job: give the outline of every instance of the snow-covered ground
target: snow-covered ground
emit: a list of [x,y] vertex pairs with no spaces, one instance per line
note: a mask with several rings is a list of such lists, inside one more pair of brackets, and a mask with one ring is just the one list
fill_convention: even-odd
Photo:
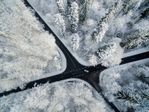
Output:
[[108,99],[116,105],[121,112],[127,112],[127,109],[133,109],[128,111],[130,111],[130,112],[134,110],[136,112],[148,112],[149,110],[149,59],[144,59],[144,60],[133,62],[128,64],[110,68],[102,72],[100,76],[100,86],[102,87],[103,93]]
[[81,80],[75,79],[70,79],[68,80],[57,82],[50,84],[49,83],[35,87],[29,90],[26,90],[22,92],[12,94],[8,96],[1,97],[0,100],[0,112],[113,112],[98,93],[87,83]]
[[[132,54],[136,54],[141,51],[142,52],[145,50],[139,50],[143,48],[149,50],[149,16],[147,15],[148,7],[148,0],[27,0],[39,14],[56,34],[80,63],[84,65],[95,65],[100,63],[105,66],[111,66],[116,65],[120,63],[123,56],[123,52],[127,53],[124,57]],[[136,52],[130,52],[135,51]]]
[[63,72],[66,67],[66,61],[64,56],[55,43],[55,40],[53,36],[44,30],[42,26],[35,17],[33,11],[27,8],[21,0],[1,0],[0,3],[0,92],[7,91],[11,89],[13,89],[19,86],[23,87],[25,83],[42,78],[48,77]]
[[[149,7],[147,4],[149,4],[148,0],[28,0],[43,19],[55,33],[79,62],[85,66],[101,64],[106,67],[117,65],[121,62],[122,57],[126,57],[135,54],[149,50],[149,17],[147,12]],[[18,87],[23,88],[28,82],[58,74],[65,70],[66,66],[66,61],[65,57],[56,44],[54,37],[43,29],[43,27],[34,15],[34,11],[28,8],[24,5],[23,0],[1,0],[0,3],[0,93],[6,91],[17,88]],[[98,92],[87,83],[81,80],[73,79],[66,80],[54,83],[41,85],[28,90],[6,96],[0,98],[0,112],[112,112],[112,111]],[[148,112],[149,108],[149,59],[144,60],[124,65],[112,67],[102,72],[100,76],[100,85],[103,90],[103,94],[112,102],[117,106],[119,110],[125,112],[129,109],[135,110],[137,112]]]

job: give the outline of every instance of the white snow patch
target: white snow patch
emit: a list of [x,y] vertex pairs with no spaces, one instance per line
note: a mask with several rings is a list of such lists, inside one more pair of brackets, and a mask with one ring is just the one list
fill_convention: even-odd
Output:
[[62,81],[51,84],[48,83],[37,87],[31,88],[33,89],[28,90],[18,93],[12,94],[8,96],[3,96],[5,97],[0,98],[0,112],[4,112],[8,111],[13,112],[40,112],[38,111],[47,112],[60,112],[58,111],[65,112],[112,112],[114,111],[110,109],[101,96],[87,83],[83,81],[76,79],[70,79],[68,80]]
[[10,1],[6,0],[2,0],[0,6],[0,59],[0,92],[7,91],[11,89],[14,89],[19,86],[21,87],[26,83],[30,81],[36,80],[40,78],[46,77],[51,75],[53,74],[48,74],[57,71],[61,72],[61,70],[63,70],[62,66],[64,59],[62,59],[62,55],[63,55],[55,43],[55,41],[54,36],[43,30],[42,26],[37,20],[34,16],[31,10],[27,8],[26,7],[22,1],[18,0],[12,0]]
[[134,112],[142,112],[142,110],[145,112],[147,112],[149,108],[149,100],[147,96],[149,95],[149,87],[148,85],[149,81],[148,77],[149,69],[149,59],[143,59],[145,60],[138,61],[123,65],[110,68],[102,72],[100,76],[100,86],[102,87],[104,95],[112,102],[117,106],[120,111],[126,112],[128,108],[132,108],[136,111]]

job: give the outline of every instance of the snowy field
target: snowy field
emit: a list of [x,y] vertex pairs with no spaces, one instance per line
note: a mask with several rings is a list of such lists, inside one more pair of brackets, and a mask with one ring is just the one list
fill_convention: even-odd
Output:
[[5,96],[0,98],[0,112],[113,112],[104,101],[100,95],[87,83],[81,80],[75,79],[71,79],[63,81],[62,81],[51,84],[47,83],[48,84],[41,85],[37,87],[32,88],[32,89],[21,92],[14,94],[8,95],[10,96]]
[[[28,1],[56,34],[72,53],[79,62],[84,65],[95,65],[100,63],[105,66],[111,66],[119,64],[121,62],[121,58],[133,54],[139,54],[137,53],[149,50],[149,17],[147,12],[148,8],[149,0],[28,0]],[[124,51],[124,56],[123,54]]]
[[140,61],[130,63],[128,64],[115,67],[108,69],[102,72],[100,78],[100,85],[102,88],[104,95],[108,98],[110,102],[112,102],[117,106],[120,111],[121,112],[127,112],[129,108],[129,111],[132,112],[148,112],[149,110],[149,59],[145,59]]
[[47,32],[43,30],[43,29],[42,25],[38,22],[33,13],[31,10],[26,8],[24,4],[21,0],[1,0],[0,3],[0,93],[4,91],[9,91],[7,90],[13,89],[19,86],[23,87],[25,83],[42,78],[48,77],[59,73],[63,71],[66,67],[66,63],[65,58],[63,54],[59,49],[55,43],[55,40],[53,36]]

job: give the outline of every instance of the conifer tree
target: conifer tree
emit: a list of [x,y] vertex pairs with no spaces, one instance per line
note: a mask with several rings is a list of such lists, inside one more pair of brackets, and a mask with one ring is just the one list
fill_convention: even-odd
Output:
[[70,29],[72,32],[76,32],[78,28],[79,18],[79,8],[78,3],[74,1],[74,2],[71,3],[69,16],[70,28]]

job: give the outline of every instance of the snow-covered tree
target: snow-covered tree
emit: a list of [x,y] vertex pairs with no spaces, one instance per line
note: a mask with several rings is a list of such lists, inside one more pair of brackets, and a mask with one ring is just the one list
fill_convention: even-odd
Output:
[[[22,1],[18,0],[12,0],[10,1],[6,0],[2,0],[0,4],[0,36],[0,92],[9,90],[16,87],[21,86],[25,83],[43,77],[47,76],[42,74],[46,73],[45,72],[45,68],[49,65],[48,70],[52,72],[51,67],[55,70],[57,69],[55,65],[55,68],[53,68],[52,62],[51,64],[48,63],[53,60],[55,56],[59,57],[60,59],[60,55],[56,46],[54,37],[47,32],[43,30],[42,25],[37,20],[34,16],[30,9],[26,8],[26,7]],[[1,26],[3,26],[2,30]]]
[[[94,52],[96,52],[100,46],[104,46],[103,44],[109,40],[113,38],[119,38],[122,40],[121,45],[124,49],[125,53],[131,52],[129,51],[140,49],[138,48],[148,47],[149,43],[149,38],[148,34],[149,30],[148,25],[149,27],[148,4],[148,0],[62,0],[57,0],[57,4],[54,0],[54,4],[52,0],[51,0],[45,0],[47,1],[42,1],[46,4],[50,3],[49,4],[49,9],[48,6],[49,18],[54,16],[52,15],[59,13],[63,16],[63,20],[64,18],[66,28],[65,37],[69,37],[74,33],[78,33],[81,39],[81,43],[78,51],[84,51],[81,53],[82,52],[73,51],[77,56],[82,58],[83,60],[89,64],[89,59],[91,55],[91,51],[95,56]],[[57,27],[57,25],[53,24],[55,20],[53,21],[49,19],[47,19],[47,23],[49,23],[49,26],[53,27],[56,33],[62,33],[61,28],[63,27]],[[70,47],[70,39],[68,38],[63,39],[66,43],[66,47]],[[60,12],[62,11],[58,11],[58,8],[54,8],[52,7],[57,7],[58,5],[59,9],[65,9],[66,15],[65,16],[61,13]],[[43,19],[44,17],[44,13],[45,11],[42,12],[42,8],[39,12],[43,14]],[[36,0],[31,0],[29,1],[34,1],[36,4]],[[38,4],[33,6],[38,7]],[[64,8],[62,7],[65,5],[67,6]],[[49,10],[52,9],[52,8],[56,10]],[[59,38],[63,37],[64,36],[60,36]]]
[[78,49],[80,45],[80,38],[78,34],[76,33],[75,33],[71,35],[71,46],[74,51]]
[[106,33],[109,29],[110,21],[111,23],[116,13],[119,8],[121,2],[119,3],[120,2],[116,3],[109,9],[108,14],[107,12],[103,18],[100,18],[102,19],[98,22],[97,26],[93,31],[91,35],[92,39],[96,41],[97,43],[102,41],[102,40],[104,37]]
[[74,1],[73,3],[72,1],[70,8],[70,12],[68,16],[69,16],[69,18],[70,28],[72,32],[76,32],[78,28],[79,18],[79,8],[78,3]]
[[[113,110],[109,108],[109,107],[105,102],[103,99],[91,86],[84,82],[80,80],[77,80],[73,79],[71,80],[63,81],[51,84],[48,83],[31,89],[14,94],[13,94],[3,97],[0,98],[0,112],[41,112],[39,111],[46,112],[112,112]],[[61,96],[60,94],[61,92]]]
[[[127,65],[123,65],[120,67],[115,67],[110,69],[103,72],[102,75],[101,79],[102,79],[100,84],[103,89],[104,95],[112,102],[117,106],[120,111],[127,112],[130,108],[134,110],[136,112],[147,112],[149,108],[149,87],[148,83],[144,82],[144,80],[140,80],[138,77],[147,75],[145,74],[147,73],[148,75],[148,61],[146,60],[147,61],[143,60],[145,61],[129,64]],[[139,64],[142,63],[141,65]],[[146,64],[143,64],[144,63]],[[147,77],[146,78],[147,80]]]
[[149,108],[148,105],[149,107],[149,87],[148,85],[143,83],[139,81],[132,81],[132,82],[122,87],[122,91],[119,91],[119,92],[115,94],[115,96],[118,100],[123,101],[125,106],[127,106],[127,108],[130,108],[134,107],[132,108],[137,112],[142,112],[143,109],[143,112],[147,112]]
[[98,64],[98,60],[97,56],[93,54],[94,55],[89,56],[89,61],[93,66],[94,64],[94,66]]
[[147,26],[149,25],[149,21],[145,20],[141,21],[134,25],[133,30],[130,32],[125,34],[124,36],[125,36],[123,40],[124,46],[126,49],[131,49],[139,47],[146,46],[149,44],[149,28]]
[[63,34],[65,33],[66,27],[64,17],[59,13],[57,14],[55,14],[54,17],[54,23],[58,26],[56,27],[60,28],[60,33]]
[[56,0],[57,6],[60,14],[61,13],[63,16],[65,13],[66,8],[65,4],[65,0]]
[[149,66],[145,65],[138,65],[140,66],[135,66],[136,70],[136,74],[134,74],[138,77],[147,78],[149,78]]
[[[148,34],[149,30],[147,26],[149,25],[149,22],[147,18],[143,18],[142,15],[147,8],[147,1],[145,0],[132,0],[126,1],[128,0],[124,1],[123,2],[122,9],[119,13],[117,17],[114,21],[110,30],[113,31],[113,35],[121,34],[120,36],[118,35],[122,40],[122,43],[126,51],[128,51],[132,49],[140,48],[141,47],[145,47],[149,45],[149,38]],[[113,30],[114,28],[115,30],[115,31]]]
[[88,11],[89,9],[90,1],[92,0],[79,0],[79,22],[82,23],[86,20]]
[[123,56],[123,48],[121,48],[120,44],[119,46],[120,42],[120,39],[116,38],[113,39],[104,45],[102,46],[104,47],[100,47],[96,53],[96,54],[99,58],[100,63],[104,66],[108,67],[109,66],[113,66],[119,64],[120,64],[121,60]]
[[140,47],[148,45],[145,43],[149,43],[149,36],[147,35],[140,35],[139,37],[139,35],[135,38],[130,38],[127,42],[127,43],[124,47],[128,49],[132,49],[136,47]]
[[122,13],[125,14],[127,14],[131,11],[136,11],[145,0],[124,0],[123,5]]

